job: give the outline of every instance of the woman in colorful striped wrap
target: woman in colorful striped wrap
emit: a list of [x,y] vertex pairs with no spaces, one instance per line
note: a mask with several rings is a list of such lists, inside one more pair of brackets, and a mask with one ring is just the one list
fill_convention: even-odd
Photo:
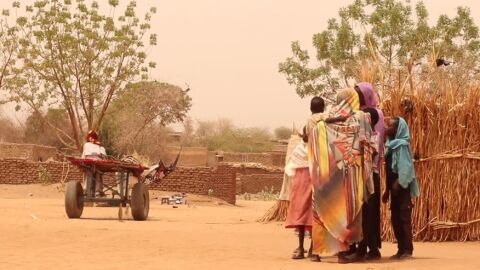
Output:
[[[357,243],[362,240],[362,205],[373,191],[372,172],[372,155],[374,148],[370,139],[372,130],[367,117],[360,109],[359,99],[358,95],[353,88],[348,88],[339,92],[337,99],[337,105],[324,115],[323,119],[311,130],[308,142],[310,176],[312,180],[313,188],[312,198],[314,211],[313,216],[313,253],[318,255],[325,254],[334,254],[347,250],[350,244]],[[339,262],[344,262],[343,257],[339,255]]]

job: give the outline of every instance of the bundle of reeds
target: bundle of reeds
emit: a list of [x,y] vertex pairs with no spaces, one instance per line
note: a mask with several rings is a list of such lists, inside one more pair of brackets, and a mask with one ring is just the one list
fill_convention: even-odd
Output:
[[[279,200],[257,221],[260,222],[281,221],[285,221],[287,216],[292,185],[292,178],[284,174],[284,177],[281,191],[279,195]],[[294,127],[294,132],[289,140],[285,160],[285,165],[287,165],[290,159],[292,152],[297,145],[301,143],[301,139]]]
[[282,222],[286,220],[288,210],[290,201],[286,200],[277,200],[275,204],[264,214],[264,216],[257,220],[260,222],[264,223],[274,221],[278,222]]

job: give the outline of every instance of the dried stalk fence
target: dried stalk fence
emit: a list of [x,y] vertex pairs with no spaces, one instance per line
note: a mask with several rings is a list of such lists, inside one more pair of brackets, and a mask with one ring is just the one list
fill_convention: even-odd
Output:
[[[420,186],[421,193],[420,198],[416,199],[412,218],[413,223],[414,239],[420,241],[457,241],[480,240],[480,85],[460,84],[444,71],[438,70],[417,78],[418,84],[414,83],[411,75],[403,78],[399,75],[397,88],[385,92],[386,100],[383,104],[385,116],[403,116],[409,124],[412,140],[412,148],[416,161],[416,171]],[[382,205],[382,223],[383,239],[394,240],[390,219],[390,212],[387,206]],[[410,81],[406,88],[402,81]]]

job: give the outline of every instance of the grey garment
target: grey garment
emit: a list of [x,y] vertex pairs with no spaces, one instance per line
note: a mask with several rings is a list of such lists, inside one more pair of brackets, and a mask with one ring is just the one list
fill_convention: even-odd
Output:
[[[96,172],[95,175],[95,192],[103,192],[103,180],[102,176],[100,172]],[[88,184],[87,178],[88,180],[88,177],[92,177],[92,173],[90,170],[86,170],[84,175],[84,179],[83,184],[84,189],[88,191],[90,187],[86,184]],[[87,155],[83,158],[93,159],[96,160],[100,160],[102,159],[101,155]]]
[[84,190],[89,191],[90,187],[87,180],[89,178],[93,178],[94,176],[95,184],[95,192],[103,192],[103,179],[101,173],[97,172],[93,175],[92,171],[88,170],[86,170],[84,175],[84,179],[83,184]]

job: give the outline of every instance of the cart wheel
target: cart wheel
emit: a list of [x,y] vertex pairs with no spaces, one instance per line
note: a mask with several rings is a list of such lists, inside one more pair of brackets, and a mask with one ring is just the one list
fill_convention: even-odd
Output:
[[66,186],[65,201],[65,208],[68,218],[78,218],[82,215],[84,204],[83,195],[84,197],[83,189],[81,185],[78,181],[69,181]]
[[136,183],[133,187],[131,195],[131,199],[130,203],[131,209],[131,213],[133,217],[134,220],[146,220],[148,216],[149,210],[149,193],[148,189],[146,185],[142,183]]

